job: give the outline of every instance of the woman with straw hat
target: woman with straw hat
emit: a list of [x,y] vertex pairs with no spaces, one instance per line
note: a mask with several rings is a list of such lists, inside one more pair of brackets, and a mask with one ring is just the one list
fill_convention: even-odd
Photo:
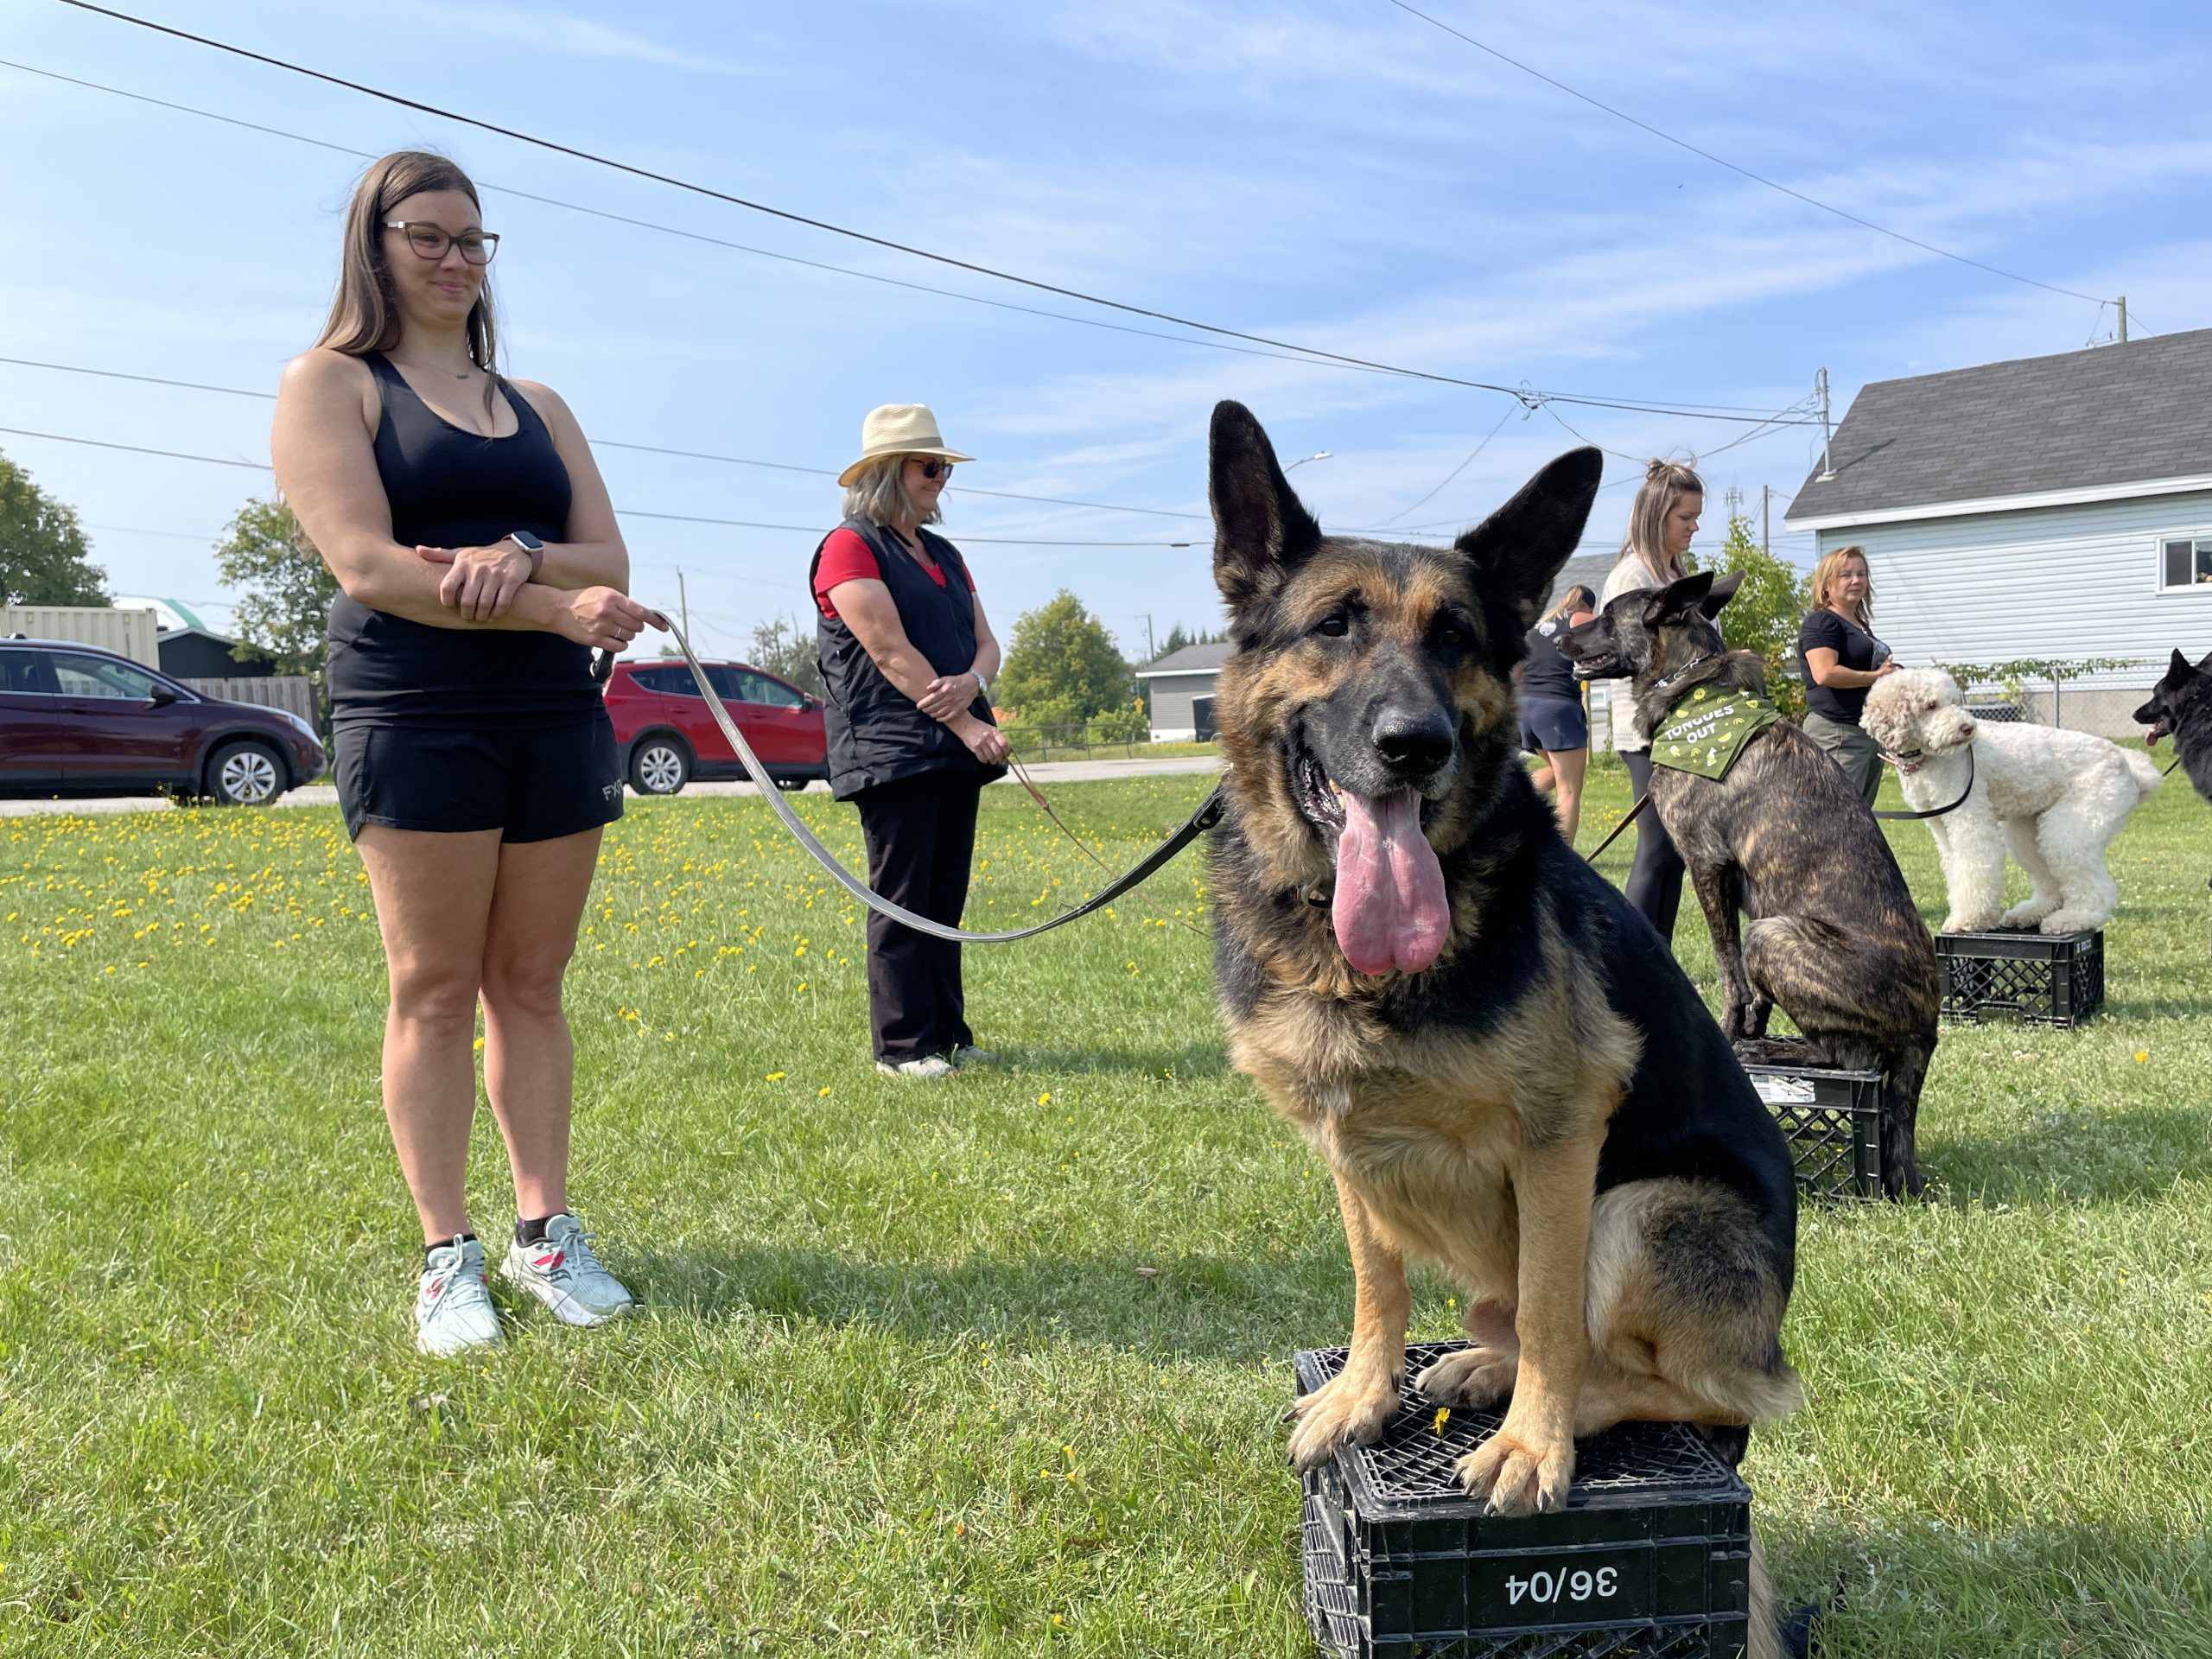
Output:
[[[1007,745],[994,722],[987,690],[1001,656],[963,556],[950,542],[923,527],[941,518],[938,502],[956,463],[973,459],[946,447],[927,405],[892,404],[873,410],[863,421],[861,456],[840,474],[845,518],[816,549],[809,580],[816,604],[831,792],[859,807],[874,891],[933,920],[957,925],[965,905],[981,786],[1004,774]],[[940,1080],[960,1065],[995,1058],[976,1047],[965,1017],[959,946],[869,914],[868,981],[877,1069],[890,1077]]]

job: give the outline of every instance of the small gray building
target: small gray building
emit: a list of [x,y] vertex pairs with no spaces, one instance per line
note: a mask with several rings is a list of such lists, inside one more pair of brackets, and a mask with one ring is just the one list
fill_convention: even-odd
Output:
[[1196,735],[1193,699],[1213,696],[1218,673],[1234,649],[1227,643],[1187,645],[1159,658],[1135,671],[1149,709],[1149,735],[1154,741],[1189,741]]
[[1982,664],[2023,659],[2126,658],[2139,664],[2064,686],[2024,684],[2033,716],[2115,736],[2137,734],[2128,715],[2177,645],[2194,658],[2212,645],[2212,329],[1871,384],[1855,397],[1830,445],[1832,474],[1815,470],[1792,502],[1785,523],[1815,533],[1820,555],[1853,543],[1865,549],[1874,588],[1874,631],[1905,664]]

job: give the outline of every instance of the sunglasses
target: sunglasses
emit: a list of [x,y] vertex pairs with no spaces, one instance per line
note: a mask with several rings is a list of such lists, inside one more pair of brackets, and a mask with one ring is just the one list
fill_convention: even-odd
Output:
[[953,472],[955,463],[934,459],[923,459],[918,461],[919,469],[925,480],[934,480],[942,476],[949,478]]

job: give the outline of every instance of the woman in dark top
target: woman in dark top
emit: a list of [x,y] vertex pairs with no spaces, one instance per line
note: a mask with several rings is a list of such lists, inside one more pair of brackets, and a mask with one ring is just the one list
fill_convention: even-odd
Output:
[[1586,769],[1589,728],[1580,686],[1555,642],[1560,632],[1592,619],[1597,596],[1588,587],[1575,585],[1526,636],[1527,655],[1518,671],[1522,749],[1542,752],[1552,774],[1555,811],[1562,836],[1572,846],[1579,827],[1580,803]]
[[283,495],[341,588],[330,617],[328,662],[340,810],[366,866],[388,964],[390,1001],[381,1058],[385,1109],[427,1243],[416,1306],[418,1348],[445,1355],[498,1344],[500,1328],[485,1286],[485,1257],[464,1211],[464,1170],[476,1093],[472,1039],[479,1000],[484,1011],[486,1086],[508,1152],[519,1217],[502,1274],[569,1325],[594,1325],[628,1309],[631,1296],[599,1262],[566,1193],[574,1062],[560,992],[606,823],[620,815],[621,789],[611,728],[589,669],[592,648],[619,651],[648,622],[649,613],[623,594],[628,556],[587,443],[566,405],[545,386],[499,378],[486,268],[495,249],[469,180],[445,157],[408,150],[384,157],[364,174],[348,207],[339,291],[319,343],[285,371],[271,445]]
[[[1003,772],[1007,745],[994,722],[987,693],[1001,655],[962,556],[950,542],[922,527],[939,518],[938,500],[956,463],[970,458],[946,448],[926,405],[880,406],[863,421],[861,458],[843,472],[845,520],[816,550],[809,580],[818,608],[817,645],[823,677],[829,774],[833,794],[859,807],[874,891],[932,920],[957,925],[968,891],[980,789]],[[935,1080],[952,1076],[958,1065],[996,1058],[976,1047],[965,1016],[960,948],[871,913],[868,924],[868,973],[874,1049],[878,1070],[891,1077]]]
[[1837,760],[1871,808],[1879,789],[1881,763],[1879,747],[1859,724],[1869,686],[1897,668],[1886,646],[1871,633],[1872,590],[1863,549],[1851,545],[1827,554],[1816,564],[1811,582],[1814,608],[1801,624],[1799,648],[1808,689],[1804,732]]

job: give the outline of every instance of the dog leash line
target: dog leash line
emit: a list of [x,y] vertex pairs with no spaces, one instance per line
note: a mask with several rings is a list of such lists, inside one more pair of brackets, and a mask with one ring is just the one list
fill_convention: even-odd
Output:
[[[1878,821],[1920,821],[1945,816],[1963,805],[1972,791],[1974,781],[1974,751],[1970,744],[1966,751],[1967,761],[1967,776],[1964,788],[1955,800],[1942,807],[1918,811],[1891,810],[1876,810],[1872,814]],[[1904,771],[1903,763],[1885,750],[1882,757]]]
[[1006,943],[1032,938],[1092,913],[1141,883],[1220,820],[1224,803],[1218,786],[1166,840],[1104,889],[1065,912],[1029,927],[1003,931],[974,931],[937,922],[882,897],[842,864],[787,803],[728,714],[680,627],[671,619],[656,612],[653,620],[673,635],[712,718],[765,800],[795,839],[842,887],[862,904],[904,926],[950,942],[964,944]]
[[1597,848],[1586,855],[1586,861],[1592,863],[1633,823],[1649,804],[1650,797],[1648,792],[1638,798],[1621,821],[1600,842]]

